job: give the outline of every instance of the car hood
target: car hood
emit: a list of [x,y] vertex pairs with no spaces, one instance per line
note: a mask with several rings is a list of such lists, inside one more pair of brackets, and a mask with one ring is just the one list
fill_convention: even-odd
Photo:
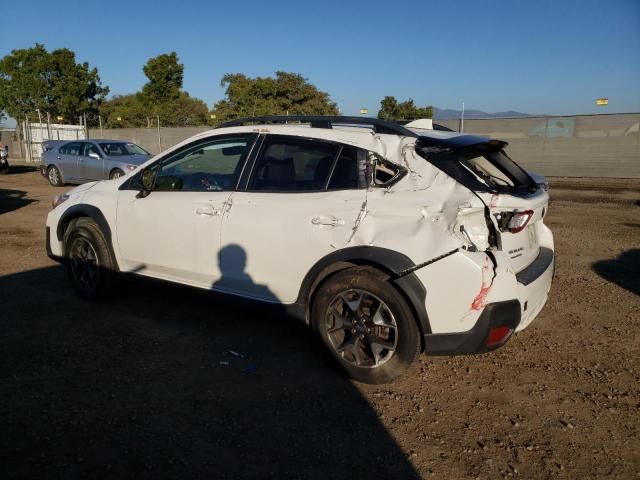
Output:
[[114,156],[106,157],[111,161],[118,162],[127,164],[140,165],[150,159],[152,155],[123,155],[121,156]]

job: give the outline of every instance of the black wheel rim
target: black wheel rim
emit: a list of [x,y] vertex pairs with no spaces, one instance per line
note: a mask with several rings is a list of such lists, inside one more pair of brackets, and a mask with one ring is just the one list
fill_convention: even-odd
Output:
[[99,264],[96,252],[92,244],[86,239],[82,237],[78,237],[73,240],[70,250],[69,258],[72,276],[82,290],[87,291],[92,291],[97,287],[99,279]]
[[118,171],[114,171],[112,174],[111,178],[114,179],[120,178],[123,175],[122,172]]
[[380,298],[368,291],[359,289],[350,289],[337,294],[330,303],[326,313],[325,321],[326,331],[331,345],[338,356],[347,363],[360,368],[375,368],[389,361],[393,356],[396,350],[398,337],[396,320],[389,307]]

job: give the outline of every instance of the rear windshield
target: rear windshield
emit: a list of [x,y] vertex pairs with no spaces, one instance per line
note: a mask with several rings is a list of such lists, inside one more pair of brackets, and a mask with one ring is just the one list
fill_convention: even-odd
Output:
[[476,189],[481,185],[492,191],[503,192],[515,192],[526,193],[537,189],[537,185],[521,167],[514,162],[498,144],[487,143],[455,149],[435,149],[430,146],[417,146],[416,149],[419,154],[460,182],[471,188]]
[[134,143],[114,142],[109,143],[100,143],[100,146],[107,156],[139,155],[149,155],[146,151]]

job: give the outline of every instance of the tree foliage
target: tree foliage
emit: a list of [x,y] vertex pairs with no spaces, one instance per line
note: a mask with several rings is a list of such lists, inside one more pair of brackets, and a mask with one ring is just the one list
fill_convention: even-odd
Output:
[[184,64],[179,63],[176,52],[172,52],[168,54],[162,54],[150,59],[142,69],[149,80],[143,87],[141,94],[144,101],[153,105],[159,105],[179,98],[181,93],[183,82]]
[[148,81],[143,87],[141,91],[134,94],[122,96],[116,96],[103,104],[100,112],[103,117],[105,126],[110,128],[127,127],[140,127],[157,126],[158,117],[161,126],[194,126],[207,124],[209,117],[208,107],[202,100],[191,97],[186,92],[182,90],[184,66],[180,63],[175,52],[168,54],[163,54],[148,60],[143,69]]
[[247,116],[270,115],[336,115],[338,111],[337,105],[330,98],[329,94],[321,91],[300,74],[277,71],[275,77],[260,77],[252,78],[240,73],[228,74],[224,75],[221,81],[221,86],[226,88],[226,98],[216,103],[213,110],[217,120],[222,121],[227,119]]
[[378,118],[386,120],[412,120],[422,118],[433,118],[433,106],[417,107],[412,99],[399,103],[394,96],[385,96],[381,101],[381,107],[378,113]]
[[52,117],[63,116],[66,121],[76,121],[80,115],[95,113],[108,92],[108,87],[103,87],[96,68],[90,69],[88,63],[76,64],[75,53],[65,48],[48,52],[43,44],[36,44],[35,47],[13,51],[0,60],[0,109],[5,111],[14,118],[21,119],[27,116],[37,118],[36,109],[44,114],[48,112]]

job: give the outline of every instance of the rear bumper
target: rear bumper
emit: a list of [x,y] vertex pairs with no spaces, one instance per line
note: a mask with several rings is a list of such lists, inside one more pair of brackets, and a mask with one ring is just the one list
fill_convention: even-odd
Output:
[[[429,355],[459,355],[480,353],[497,348],[505,343],[511,333],[517,329],[521,319],[521,306],[518,299],[487,304],[473,328],[465,332],[446,334],[425,334],[425,353]],[[505,339],[489,347],[487,345],[491,331],[504,326],[509,332]]]

